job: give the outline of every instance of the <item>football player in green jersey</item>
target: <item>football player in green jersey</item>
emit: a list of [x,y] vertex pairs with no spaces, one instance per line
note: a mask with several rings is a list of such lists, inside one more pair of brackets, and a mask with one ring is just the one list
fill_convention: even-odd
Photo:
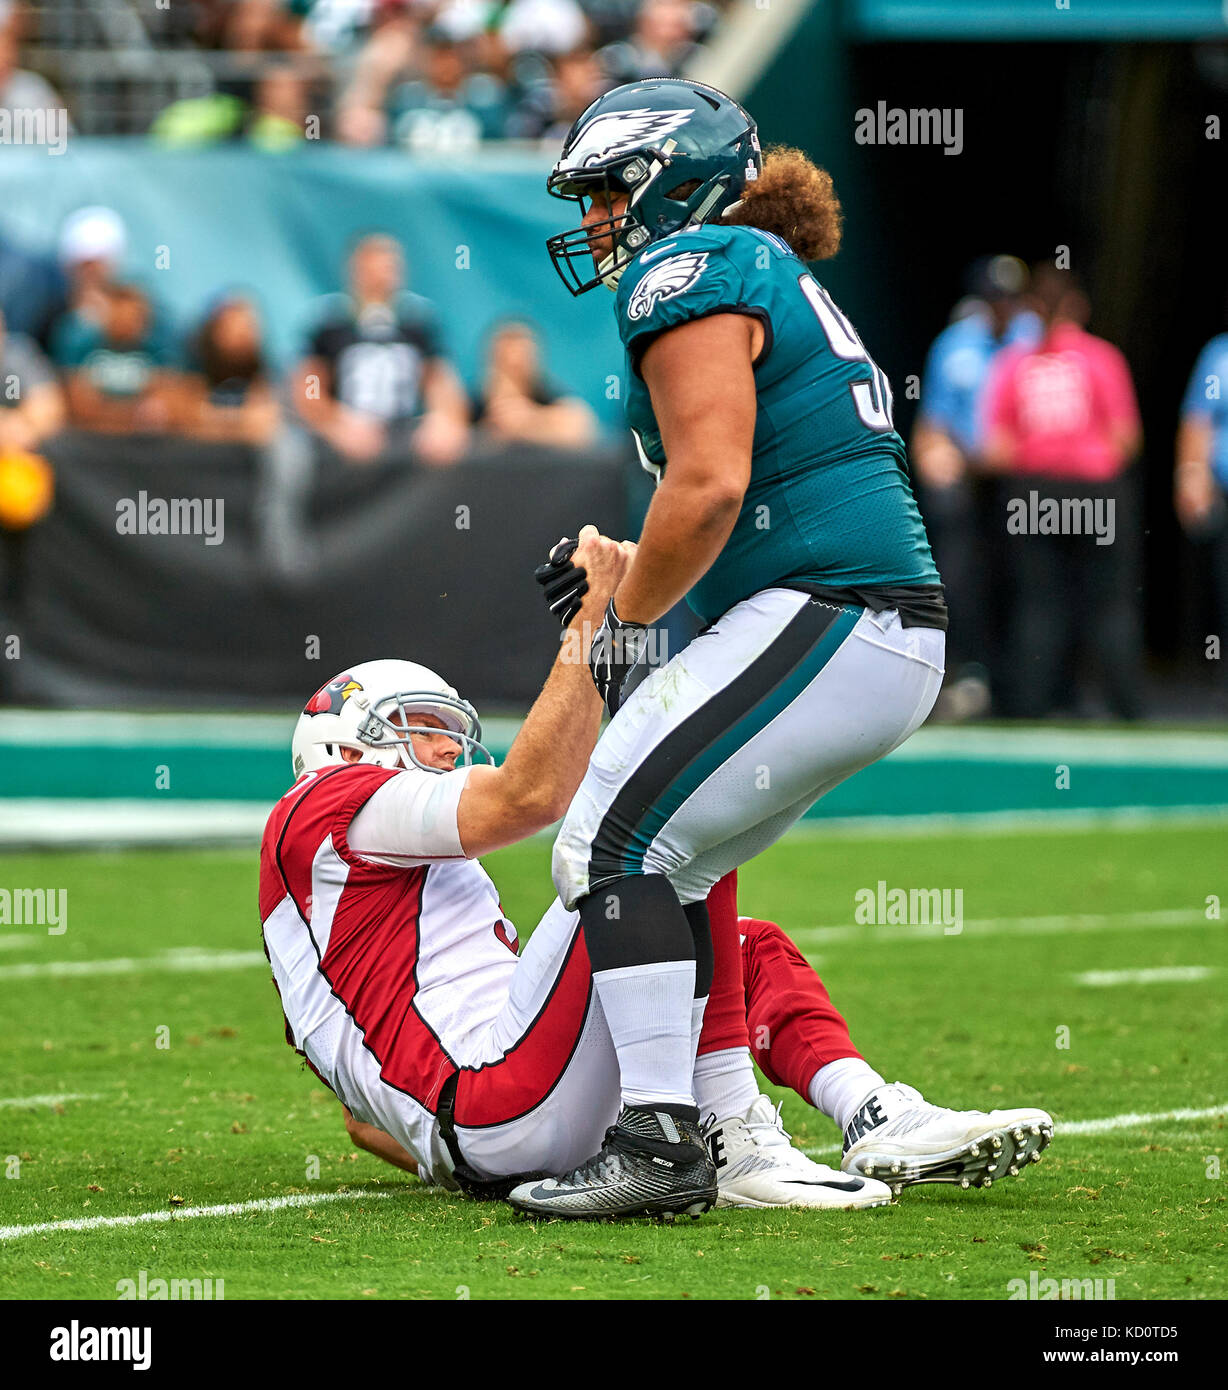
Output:
[[[609,1212],[615,1187],[634,1198],[668,1189],[671,1171],[691,1190],[703,1146],[692,1086],[695,1051],[712,967],[704,901],[714,881],[773,842],[828,790],[903,742],[927,718],[942,680],[946,621],[943,593],[908,478],[904,444],[893,427],[891,389],[850,323],[806,265],[838,250],[841,212],[828,176],[797,150],[761,151],[754,122],[737,103],[713,88],[684,79],[655,79],[622,86],[596,101],[573,126],[547,186],[581,206],[581,223],[548,243],[556,267],[574,294],[608,286],[627,355],[626,413],[644,464],[658,479],[634,559],[609,605],[590,658],[595,681],[613,715],[555,842],[553,872],[561,899],[581,913],[597,991],[618,1052],[624,1109],[599,1154],[567,1175],[535,1187],[530,1210],[572,1215]],[[644,657],[648,628],[684,596],[709,627],[623,698],[629,674]],[[758,1094],[747,1058],[744,1083],[748,1105]],[[665,1192],[661,1209],[678,1210],[677,1194]]]

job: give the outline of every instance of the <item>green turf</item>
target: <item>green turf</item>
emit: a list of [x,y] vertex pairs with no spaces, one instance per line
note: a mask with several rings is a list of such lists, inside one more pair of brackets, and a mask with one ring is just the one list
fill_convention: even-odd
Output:
[[[445,1198],[349,1146],[336,1102],[283,1044],[276,998],[266,969],[5,979],[18,964],[151,957],[174,947],[258,951],[255,856],[216,852],[2,857],[0,886],[68,889],[68,930],[62,937],[0,925],[1,1099],[73,1092],[97,1098],[0,1109],[0,1226],[351,1190],[358,1200],[171,1224],[34,1235],[0,1242],[0,1297],[114,1298],[119,1279],[223,1278],[226,1299],[327,1297],[742,1298],[1006,1298],[1010,1279],[1114,1279],[1116,1298],[1224,1297],[1227,1179],[1208,1176],[1224,1149],[1224,1118],[1171,1120],[1099,1134],[1062,1135],[1062,1122],[1226,1103],[1224,974],[1193,982],[1091,988],[1072,979],[1076,971],[1223,964],[1222,926],[1203,917],[1208,894],[1228,898],[1222,825],[1107,832],[836,840],[807,832],[780,844],[742,872],[741,911],[781,921],[815,959],[863,1052],[884,1072],[956,1107],[1040,1103],[1058,1118],[1058,1135],[1041,1164],[986,1193],[912,1187],[894,1207],[853,1214],[718,1212],[679,1227],[524,1224],[503,1207]],[[856,890],[887,885],[963,888],[965,931],[909,939],[873,926],[835,937],[821,928],[852,922]],[[548,841],[539,840],[488,860],[508,911],[524,931],[550,899]],[[837,1142],[834,1125],[787,1093],[783,1116],[802,1145],[821,1148]],[[1095,914],[1097,926],[984,928],[988,919]],[[1139,925],[1124,914],[1186,910],[1178,925]]]

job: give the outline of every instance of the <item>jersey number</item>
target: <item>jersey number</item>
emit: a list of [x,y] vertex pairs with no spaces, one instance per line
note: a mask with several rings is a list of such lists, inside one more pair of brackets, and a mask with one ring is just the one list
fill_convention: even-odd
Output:
[[893,396],[885,373],[873,362],[849,320],[836,306],[824,288],[809,273],[799,277],[799,285],[819,320],[833,353],[842,360],[865,362],[871,371],[868,379],[851,383],[850,389],[858,417],[867,428],[877,432],[885,432],[894,429],[892,416]]

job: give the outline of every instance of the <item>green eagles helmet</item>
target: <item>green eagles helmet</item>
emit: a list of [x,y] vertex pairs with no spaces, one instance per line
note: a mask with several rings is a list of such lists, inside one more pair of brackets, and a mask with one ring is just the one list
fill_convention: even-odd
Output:
[[[659,78],[622,85],[597,100],[577,120],[566,137],[561,155],[546,183],[550,194],[582,204],[595,196],[628,195],[626,214],[572,229],[548,239],[547,248],[558,274],[574,296],[603,283],[614,290],[624,267],[651,242],[670,236],[684,227],[716,220],[739,200],[746,183],[758,178],[762,164],[756,124],[739,104],[715,88],[686,79]],[[595,265],[589,239],[612,235],[613,250],[598,263],[591,279],[586,273]]]

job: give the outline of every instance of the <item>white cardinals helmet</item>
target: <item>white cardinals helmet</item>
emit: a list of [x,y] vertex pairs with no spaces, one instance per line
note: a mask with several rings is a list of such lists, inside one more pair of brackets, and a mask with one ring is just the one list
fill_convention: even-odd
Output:
[[306,705],[296,725],[292,743],[293,772],[296,779],[304,773],[344,763],[343,747],[361,752],[360,762],[387,767],[412,767],[437,773],[442,769],[426,767],[415,755],[409,733],[439,733],[439,729],[414,722],[413,715],[431,714],[442,720],[462,748],[458,765],[471,765],[475,748],[493,765],[494,759],[481,742],[481,724],[474,708],[436,673],[417,663],[385,658],[353,666],[324,685]]

